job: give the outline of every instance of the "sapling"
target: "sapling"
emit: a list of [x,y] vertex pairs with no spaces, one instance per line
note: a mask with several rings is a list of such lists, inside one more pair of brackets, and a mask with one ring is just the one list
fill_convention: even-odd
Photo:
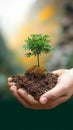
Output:
[[50,44],[51,40],[50,42],[49,36],[45,34],[46,35],[40,34],[33,34],[31,35],[25,40],[26,44],[23,45],[25,46],[23,46],[25,50],[26,50],[28,51],[24,54],[28,57],[33,56],[31,55],[37,56],[37,61],[38,65],[37,66],[33,66],[25,71],[24,75],[18,75],[11,77],[13,78],[13,82],[15,82],[18,89],[20,88],[24,88],[22,89],[26,90],[27,93],[32,95],[36,100],[39,100],[40,96],[54,87],[55,87],[56,83],[57,85],[58,75],[50,72],[48,74],[48,72],[44,67],[40,67],[39,61],[39,57],[42,53],[46,53],[46,54],[50,52],[53,48]]
[[39,67],[40,66],[39,61],[39,55],[41,55],[41,53],[46,53],[46,54],[50,52],[53,48],[49,43],[51,42],[49,38],[49,35],[45,34],[46,35],[40,34],[33,34],[31,35],[25,40],[26,44],[24,44],[23,48],[26,50],[30,51],[24,54],[28,57],[33,56],[31,55],[37,56],[37,66]]

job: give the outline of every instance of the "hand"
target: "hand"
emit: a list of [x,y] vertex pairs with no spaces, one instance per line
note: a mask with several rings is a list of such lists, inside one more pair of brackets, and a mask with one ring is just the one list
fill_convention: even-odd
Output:
[[[73,92],[73,69],[69,69],[71,70],[58,70],[53,72],[53,73],[58,74],[60,75],[58,79],[58,82],[56,86],[51,90],[42,95],[40,99],[41,104],[46,104],[47,102],[49,110],[51,108],[53,108],[60,104],[65,102],[66,101],[72,96]],[[52,103],[49,103],[50,102]]]
[[13,81],[12,83],[12,79],[10,76],[8,79],[8,84],[10,87],[10,89],[13,94],[23,105],[24,106],[27,108],[34,109],[44,109],[44,105],[40,104],[40,102],[34,99],[33,96],[32,96],[29,94],[24,90],[20,88],[21,89],[17,89],[16,85]]
[[16,88],[15,83],[12,83],[12,79],[10,78],[8,79],[8,83],[10,87],[10,89],[12,92],[21,103],[26,107],[32,109],[51,109],[62,103],[66,101],[72,96],[73,92],[73,69],[69,69],[71,70],[57,70],[52,73],[58,74],[60,75],[58,79],[58,82],[56,86],[52,89],[44,94],[40,97],[39,101],[36,101],[31,95],[26,93],[27,92],[20,88],[21,89],[18,89]]

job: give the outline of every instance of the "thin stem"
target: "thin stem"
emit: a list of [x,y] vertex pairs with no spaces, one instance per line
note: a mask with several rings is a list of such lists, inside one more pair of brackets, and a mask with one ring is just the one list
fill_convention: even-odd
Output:
[[37,57],[38,67],[40,66],[39,63],[39,54],[37,54]]

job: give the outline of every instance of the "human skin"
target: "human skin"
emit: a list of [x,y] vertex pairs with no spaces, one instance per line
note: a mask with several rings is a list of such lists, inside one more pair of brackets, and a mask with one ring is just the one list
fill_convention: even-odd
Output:
[[70,70],[65,69],[61,69],[61,70],[52,71],[54,72],[52,73],[59,74],[58,82],[56,86],[54,88],[49,91],[48,91],[42,95],[41,96],[38,102],[36,99],[35,101],[34,97],[29,94],[24,90],[20,88],[18,90],[16,84],[12,82],[12,78],[10,76],[8,79],[8,84],[10,87],[10,89],[14,96],[22,103],[24,107],[32,109],[39,109],[37,110],[44,109],[51,109],[65,102],[72,96],[73,92],[73,69],[68,69]]

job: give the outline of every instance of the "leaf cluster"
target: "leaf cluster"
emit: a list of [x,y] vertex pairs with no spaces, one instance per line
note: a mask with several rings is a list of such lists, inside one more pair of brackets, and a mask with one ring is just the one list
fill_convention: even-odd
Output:
[[26,57],[29,57],[33,55],[35,55],[35,56],[40,54],[43,53],[48,53],[53,49],[51,45],[49,43],[51,42],[48,35],[44,34],[46,35],[40,34],[31,34],[33,35],[29,35],[31,36],[29,37],[25,40],[26,44],[24,44],[23,48],[26,50],[30,51],[24,55],[28,56]]

